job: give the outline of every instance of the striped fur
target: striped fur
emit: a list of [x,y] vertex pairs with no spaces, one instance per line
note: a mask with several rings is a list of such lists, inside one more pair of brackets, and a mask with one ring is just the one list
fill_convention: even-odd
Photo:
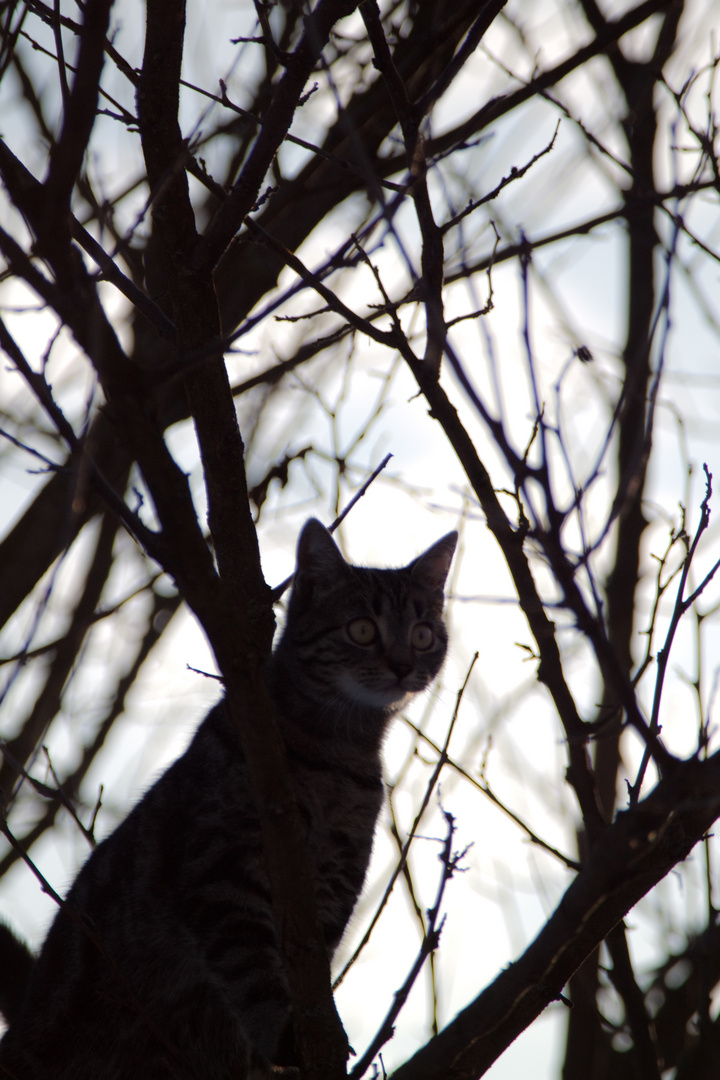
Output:
[[[51,929],[14,1022],[0,1046],[0,1075],[26,1080],[242,1080],[263,1063],[294,1064],[288,987],[277,939],[269,887],[264,870],[260,825],[251,796],[244,762],[221,702],[208,715],[185,754],[157,781],[125,821],[93,854],[79,875]],[[390,718],[438,675],[448,640],[442,617],[443,588],[457,536],[446,536],[407,568],[381,571],[347,565],[326,530],[314,519],[302,531],[286,627],[267,671],[300,808],[325,939],[330,956],[340,940],[363,885],[383,795],[380,748]]]

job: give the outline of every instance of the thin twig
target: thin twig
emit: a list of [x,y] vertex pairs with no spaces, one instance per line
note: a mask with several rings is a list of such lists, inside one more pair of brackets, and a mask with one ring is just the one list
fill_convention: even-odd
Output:
[[[474,777],[453,759],[446,755],[447,765],[455,771],[490,800],[499,809],[524,831],[530,841],[534,844],[555,857],[569,869],[580,872],[581,864],[576,860],[566,855],[539,837],[518,815],[499,799],[484,779],[479,780]],[[406,718],[405,722],[436,754],[441,755],[443,751],[438,745],[416,726],[413,722]]]
[[477,651],[472,659],[463,683],[457,694],[455,706],[443,746],[439,753],[437,762],[430,778],[420,807],[413,822],[399,860],[387,885],[373,917],[363,937],[344,967],[333,982],[333,990],[337,989],[367,944],[387,903],[406,861],[408,852],[436,785],[443,767],[448,761],[448,748],[458,715],[462,699],[478,656]]
[[428,925],[416,958],[403,984],[395,993],[393,1002],[370,1045],[349,1074],[352,1080],[358,1080],[363,1075],[382,1046],[391,1039],[394,1033],[394,1024],[407,999],[411,989],[426,959],[438,946],[445,920],[444,916],[437,926],[440,908],[447,883],[458,869],[459,863],[470,848],[466,848],[460,852],[452,853],[452,843],[455,831],[455,818],[447,811],[442,811],[447,824],[447,832],[443,845],[443,849],[439,857],[443,867],[434,904],[428,911]]
[[[406,858],[403,868],[403,877],[410,901],[424,939],[427,935],[428,931],[426,920],[426,916],[420,904],[410,868],[409,862]],[[438,1033],[437,1012],[437,985],[433,950],[429,954],[429,977],[432,1000],[432,1031],[434,1035]],[[390,831],[398,849],[398,854],[402,854],[402,842],[391,794],[389,800],[389,807],[391,816]]]
[[[709,526],[710,514],[710,501],[712,494],[712,475],[705,463],[703,467],[706,479],[706,493],[701,505],[700,521],[684,561],[674,607],[664,645],[658,655],[658,669],[649,731],[654,735],[658,735],[661,730],[659,719],[664,681],[671,650],[677,628],[683,616],[705,589],[720,567],[720,559],[716,562],[698,587],[686,598],[684,594],[691,567],[701,538]],[[637,805],[641,787],[652,755],[650,744],[646,742],[641,763],[634,784],[628,784],[630,805]]]
[[[85,826],[80,819],[75,808],[63,790],[62,786],[53,766],[47,746],[42,747],[45,756],[48,768],[56,784],[56,789],[54,790],[42,785],[45,790],[43,794],[47,792],[50,796],[58,799],[74,820],[83,835],[93,849],[97,846],[97,842],[92,831]],[[33,780],[23,769],[23,774],[38,791],[40,787],[37,781]],[[99,808],[99,801],[91,820],[94,824]]]
[[[381,463],[374,471],[351,500],[347,506],[328,528],[328,531],[333,534],[348,514],[357,503],[366,493],[370,486],[380,473],[388,464],[392,457],[392,453],[388,453]],[[291,574],[282,582],[272,590],[273,603],[277,603],[292,582],[294,574]]]

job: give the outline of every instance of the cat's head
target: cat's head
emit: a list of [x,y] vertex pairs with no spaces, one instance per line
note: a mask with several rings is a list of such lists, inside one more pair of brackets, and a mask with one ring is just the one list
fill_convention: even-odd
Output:
[[299,537],[296,569],[285,632],[278,653],[292,659],[292,665],[303,685],[297,688],[334,708],[354,711],[378,710],[390,716],[431,683],[442,666],[447,647],[447,631],[442,617],[443,589],[457,541],[457,532],[449,533],[407,566],[399,569],[370,569],[347,564],[328,531],[315,519],[309,520]]

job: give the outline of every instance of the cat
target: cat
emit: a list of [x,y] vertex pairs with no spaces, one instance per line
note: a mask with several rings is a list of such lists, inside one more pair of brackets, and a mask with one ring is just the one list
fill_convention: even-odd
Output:
[[[184,755],[159,779],[120,826],[90,856],[55,919],[0,1048],[0,1076],[22,1080],[242,1080],[259,1069],[295,1065],[289,992],[273,916],[272,900],[263,865],[262,838],[242,756],[221,701],[206,717]],[[266,671],[305,833],[323,935],[330,958],[340,941],[364,883],[383,794],[380,749],[389,721],[437,676],[447,651],[447,631],[442,617],[443,591],[458,535],[449,533],[403,569],[369,569],[347,564],[327,529],[311,518],[301,532],[286,625]]]
[[28,985],[34,965],[34,957],[24,942],[20,941],[5,923],[0,922],[0,970],[3,974],[0,978],[0,1013],[9,1024],[15,1019],[20,1003]]

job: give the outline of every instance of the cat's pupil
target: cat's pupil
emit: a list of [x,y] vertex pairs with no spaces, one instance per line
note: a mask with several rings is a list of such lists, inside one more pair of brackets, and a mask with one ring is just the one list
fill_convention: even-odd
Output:
[[418,623],[413,628],[411,635],[411,643],[413,647],[421,651],[426,651],[434,644],[434,634],[432,629],[427,623]]
[[352,641],[359,645],[365,646],[374,642],[378,633],[376,625],[372,620],[365,618],[358,618],[350,622],[348,626],[348,633]]

